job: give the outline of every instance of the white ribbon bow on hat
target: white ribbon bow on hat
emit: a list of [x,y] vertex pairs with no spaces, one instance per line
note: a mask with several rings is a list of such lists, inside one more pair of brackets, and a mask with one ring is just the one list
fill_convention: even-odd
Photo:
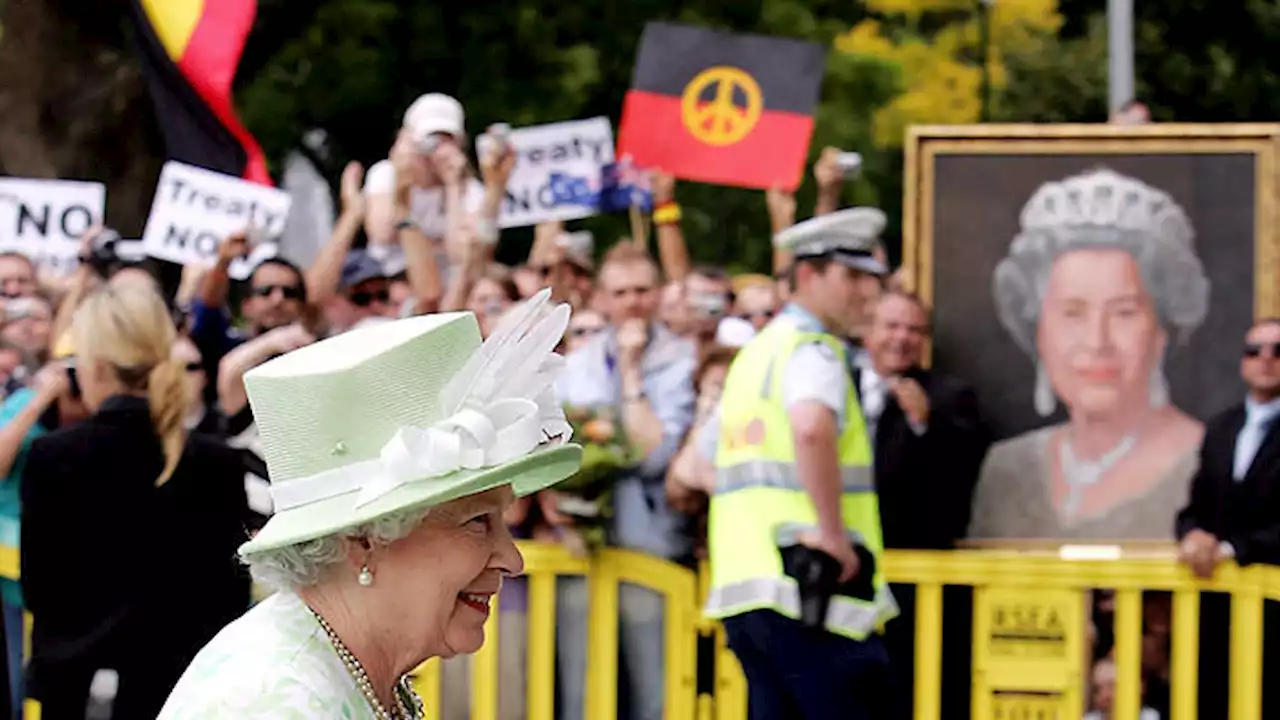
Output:
[[414,481],[501,465],[523,457],[542,445],[567,442],[572,431],[551,387],[564,365],[564,359],[553,352],[567,328],[570,311],[563,303],[546,312],[551,293],[546,289],[508,312],[488,339],[440,393],[440,405],[449,415],[427,428],[402,427],[385,443],[378,458],[337,467],[306,478],[274,483],[271,491],[277,512],[360,490],[354,505],[360,508]]

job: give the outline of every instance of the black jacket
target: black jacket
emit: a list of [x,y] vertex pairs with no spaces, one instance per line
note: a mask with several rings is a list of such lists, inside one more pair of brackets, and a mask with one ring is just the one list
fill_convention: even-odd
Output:
[[245,611],[249,600],[249,578],[235,556],[238,545],[247,538],[243,523],[248,514],[240,455],[216,440],[193,434],[173,475],[163,486],[155,487],[164,462],[161,444],[153,429],[146,399],[118,396],[105,400],[95,416],[33,442],[22,478],[22,583],[26,604],[34,618],[28,694],[43,703],[46,720],[59,720],[65,706],[71,718],[77,705],[83,718],[85,684],[97,669],[115,669],[120,677],[114,717],[154,717],[192,657],[219,629]]
[[[895,549],[949,549],[964,536],[969,522],[973,493],[984,456],[990,444],[989,434],[979,415],[976,398],[971,388],[950,377],[915,367],[903,374],[919,383],[929,398],[930,410],[926,432],[916,436],[892,393],[888,393],[872,439],[875,476],[885,547]],[[861,393],[861,372],[855,372],[855,386]]]
[[1244,565],[1254,563],[1280,564],[1280,422],[1273,422],[1243,479],[1237,483],[1233,478],[1234,456],[1237,437],[1245,422],[1246,412],[1242,403],[1214,417],[1207,422],[1200,450],[1199,467],[1192,481],[1188,503],[1177,516],[1175,531],[1179,541],[1192,529],[1202,529],[1233,545],[1238,563]]

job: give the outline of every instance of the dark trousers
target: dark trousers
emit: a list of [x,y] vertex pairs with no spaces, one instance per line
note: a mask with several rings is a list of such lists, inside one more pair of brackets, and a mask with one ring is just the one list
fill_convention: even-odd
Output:
[[864,641],[856,641],[821,630],[807,628],[799,622],[767,610],[757,610],[723,620],[728,645],[742,666],[748,683],[749,720],[880,720],[886,717],[888,657],[880,637],[873,636]]

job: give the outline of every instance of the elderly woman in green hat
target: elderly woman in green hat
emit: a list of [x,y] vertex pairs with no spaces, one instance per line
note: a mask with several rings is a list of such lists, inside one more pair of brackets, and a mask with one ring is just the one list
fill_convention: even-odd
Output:
[[160,714],[160,719],[323,717],[395,719],[423,717],[422,707],[405,675],[426,659],[474,652],[483,644],[485,623],[503,578],[522,572],[522,560],[502,520],[503,510],[517,497],[538,491],[575,473],[582,451],[568,442],[570,430],[550,388],[563,363],[555,352],[569,320],[568,306],[551,306],[546,290],[510,312],[482,346],[475,317],[468,312],[420,316],[347,333],[278,357],[246,374],[245,382],[271,474],[275,516],[239,551],[257,579],[279,590],[217,635],[192,662]]

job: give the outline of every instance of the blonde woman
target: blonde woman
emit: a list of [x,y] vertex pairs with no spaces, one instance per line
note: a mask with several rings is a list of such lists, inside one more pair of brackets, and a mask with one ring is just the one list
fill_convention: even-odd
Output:
[[186,436],[186,364],[170,355],[176,334],[164,301],[147,286],[105,287],[88,296],[76,311],[70,331],[77,352],[70,370],[91,417],[34,441],[23,472],[22,585],[28,608],[35,617],[27,694],[42,704],[42,718],[84,718],[89,684],[100,671],[114,672],[118,679],[113,717],[155,717],[184,667],[219,628],[248,607],[248,580],[234,559],[247,512],[241,461],[236,453],[216,443]]

